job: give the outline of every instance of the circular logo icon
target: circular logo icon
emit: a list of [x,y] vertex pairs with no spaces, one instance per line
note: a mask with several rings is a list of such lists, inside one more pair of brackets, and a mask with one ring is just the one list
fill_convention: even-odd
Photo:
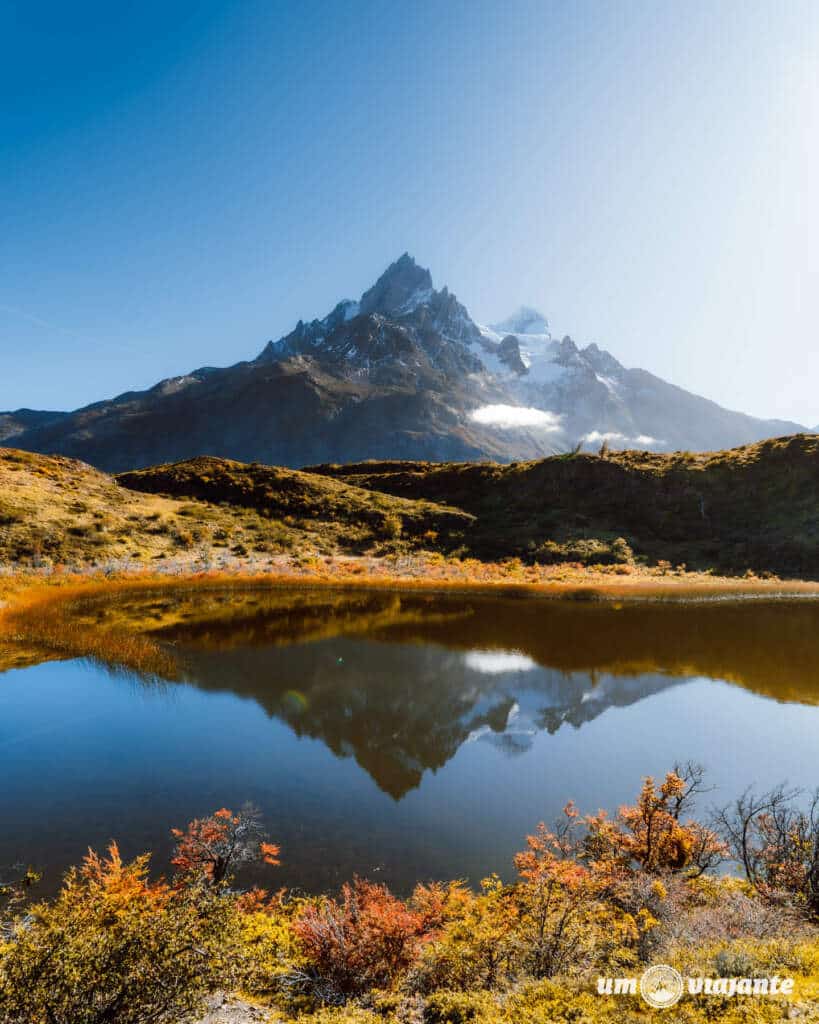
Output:
[[683,993],[684,986],[682,977],[678,971],[667,965],[655,965],[646,970],[641,976],[639,985],[641,997],[651,1006],[658,1009],[668,1008],[676,1004],[680,999]]

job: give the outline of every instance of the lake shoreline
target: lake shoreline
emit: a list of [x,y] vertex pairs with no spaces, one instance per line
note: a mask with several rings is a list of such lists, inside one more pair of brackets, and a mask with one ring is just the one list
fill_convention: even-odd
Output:
[[[584,567],[576,564],[526,565],[517,560],[494,562],[462,561],[425,553],[401,558],[337,556],[303,558],[284,555],[261,563],[253,558],[225,558],[217,568],[198,564],[193,557],[164,561],[161,569],[134,563],[75,571],[15,568],[0,577],[0,671],[28,662],[27,654],[35,650],[109,656],[112,638],[72,621],[72,601],[105,601],[141,593],[225,589],[248,590],[307,589],[478,596],[550,601],[627,605],[819,600],[819,581],[752,577],[731,577],[686,571],[682,568],[607,565]],[[152,643],[150,652],[128,650],[124,662],[134,665],[155,661]],[[137,634],[120,634],[116,639],[117,648],[146,646]]]
[[729,577],[675,570],[635,569],[626,576],[608,566],[590,569],[569,565],[523,567],[506,563],[482,563],[479,579],[472,564],[416,558],[399,568],[380,558],[336,558],[303,562],[283,559],[280,565],[259,566],[241,562],[214,570],[183,563],[156,569],[89,570],[81,573],[22,571],[0,577],[0,639],[6,614],[43,602],[84,597],[94,598],[147,589],[167,590],[197,588],[286,588],[374,590],[523,597],[567,601],[668,602],[680,603],[717,601],[794,600],[819,600],[819,581]]
[[164,566],[163,571],[140,569],[70,573],[23,571],[0,577],[0,672],[39,661],[45,651],[51,657],[91,656],[149,671],[171,671],[164,653],[151,639],[131,630],[107,633],[76,621],[73,611],[78,602],[105,602],[144,594],[200,591],[299,590],[441,595],[607,605],[619,608],[640,605],[693,605],[771,602],[808,602],[819,600],[819,582],[800,580],[730,578],[687,572],[634,568],[627,575],[610,566],[588,569],[576,566],[522,566],[518,563],[481,563],[478,577],[474,564],[420,557],[405,560],[397,567],[384,559],[372,558],[285,559],[263,568],[243,561],[215,571],[198,569],[191,562]]

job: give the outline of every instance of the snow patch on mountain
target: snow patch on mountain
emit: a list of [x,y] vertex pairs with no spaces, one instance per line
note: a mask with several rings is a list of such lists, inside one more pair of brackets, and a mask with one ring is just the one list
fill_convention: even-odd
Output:
[[[504,378],[525,376],[526,381],[537,384],[550,384],[558,382],[565,374],[565,368],[557,363],[556,359],[560,354],[560,346],[549,333],[516,334],[509,332],[500,335],[496,329],[477,324],[480,335],[481,350],[479,357],[489,371]],[[520,358],[525,371],[523,375],[514,373],[498,354],[501,345],[510,335],[517,340]]]
[[547,318],[536,309],[526,306],[521,306],[509,317],[498,323],[491,325],[493,330],[501,336],[509,334],[544,335],[551,337]]
[[177,393],[192,385],[200,383],[199,379],[193,375],[183,375],[162,380],[153,389],[156,393],[167,396]]
[[561,416],[551,412],[531,407],[522,407],[503,404],[490,404],[475,409],[469,415],[470,419],[479,424],[504,428],[535,427],[548,432],[556,432],[561,430]]
[[428,304],[433,294],[433,287],[418,287],[394,313],[399,316],[407,315],[415,311],[419,306]]
[[617,396],[618,392],[616,381],[609,377],[604,376],[598,373],[595,373],[596,379],[606,387],[611,394]]
[[559,351],[559,345],[546,336],[525,336],[525,344],[519,339],[521,358],[527,366],[527,373],[526,378],[529,382],[537,384],[554,384],[565,378],[569,371],[566,366],[556,361]]

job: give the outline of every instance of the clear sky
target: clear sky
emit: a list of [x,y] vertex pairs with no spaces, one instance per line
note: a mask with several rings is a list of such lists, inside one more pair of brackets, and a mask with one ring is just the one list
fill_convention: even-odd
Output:
[[627,365],[640,366],[735,409],[819,423],[819,5],[814,0],[560,1],[501,0],[280,2],[0,0],[0,407],[71,408],[204,365],[225,365],[251,356],[302,318],[324,315],[341,297],[356,297],[406,249],[483,322],[501,318],[522,302],[540,307],[558,333],[602,345]]

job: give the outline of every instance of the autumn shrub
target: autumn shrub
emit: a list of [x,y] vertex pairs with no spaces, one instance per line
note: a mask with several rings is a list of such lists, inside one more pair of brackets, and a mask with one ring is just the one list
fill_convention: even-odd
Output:
[[228,879],[232,871],[243,864],[260,861],[272,866],[278,865],[279,847],[270,842],[262,826],[259,811],[248,803],[238,814],[224,807],[210,816],[190,822],[185,830],[172,829],[171,833],[177,847],[171,862],[181,875],[204,879],[211,885],[218,886]]
[[645,777],[637,802],[620,808],[615,819],[609,819],[604,812],[586,818],[587,835],[583,842],[585,858],[597,861],[604,858],[618,862],[622,868],[641,871],[655,875],[683,872],[694,878],[717,866],[728,854],[728,846],[715,831],[692,818],[687,818],[696,797],[703,789],[703,771],[700,766],[690,763],[684,766],[677,765],[658,786],[652,777]]
[[496,875],[483,880],[478,893],[467,893],[458,903],[456,911],[447,916],[433,940],[419,950],[420,954],[409,983],[414,988],[426,994],[441,988],[462,991],[491,988],[503,984],[514,975],[517,967],[516,933],[518,906],[513,887],[505,885]]
[[[274,1003],[278,1013],[318,1024],[628,1024],[646,1024],[646,1009],[637,996],[600,997],[593,988],[597,976],[637,977],[649,963],[664,962],[691,976],[795,976],[804,1020],[819,997],[819,931],[802,903],[773,899],[749,880],[712,873],[725,851],[720,836],[690,816],[696,796],[704,791],[700,768],[679,765],[659,783],[647,777],[636,801],[613,814],[581,815],[571,802],[553,826],[538,825],[515,860],[518,878],[510,883],[491,875],[475,890],[460,882],[419,885],[407,900],[370,881],[355,879],[334,898],[233,890],[235,869],[251,862],[278,863],[279,851],[262,830],[259,815],[249,806],[236,813],[226,808],[172,832],[176,845],[171,882],[149,880],[147,855],[125,865],[113,845],[105,858],[90,852],[80,869],[69,873],[57,898],[25,909],[26,889],[35,878],[19,871],[4,874],[0,893],[0,1011],[1,1024],[165,1024],[185,1020],[216,987],[235,987]],[[675,1011],[681,1024],[756,1024],[781,1019],[781,1006],[719,999],[702,1006],[684,999]],[[803,821],[785,793],[778,822]],[[766,848],[751,847],[766,872]],[[756,843],[770,835],[763,824],[749,842]]]
[[615,855],[586,858],[584,826],[574,805],[570,803],[564,808],[563,817],[552,830],[541,823],[534,834],[527,837],[527,848],[514,858],[521,879],[515,891],[519,917],[516,939],[525,972],[536,979],[586,968],[600,959],[603,948],[613,950],[633,944],[637,936],[636,920],[611,899],[624,881],[624,867]]
[[[781,934],[761,941],[744,939],[723,945],[713,956],[714,972],[724,976],[766,976],[790,974],[819,976],[819,945],[814,934],[812,940],[805,936],[786,937]],[[725,969],[718,970],[721,964]]]
[[206,994],[229,981],[235,936],[235,912],[232,901],[222,898],[213,888],[200,884],[175,886],[149,880],[147,854],[125,864],[114,843],[103,858],[90,851],[80,868],[70,870],[55,901],[35,904],[24,917],[19,916],[0,955],[0,1019],[5,1024],[170,1024],[199,1008]]
[[[503,1014],[494,1019],[507,1024],[639,1024],[648,1024],[647,1018],[631,1013],[639,1008],[638,997],[601,998],[587,986],[568,979],[550,980],[526,981],[504,999]],[[683,1020],[678,1018],[673,1024],[683,1024]]]
[[356,878],[353,882],[343,886],[339,898],[324,898],[306,902],[294,919],[293,928],[301,948],[307,968],[305,979],[319,1000],[326,1003],[340,1003],[374,988],[389,988],[414,961],[428,925],[423,911],[396,898],[385,886]]
[[14,932],[13,918],[18,909],[25,904],[29,892],[39,881],[41,876],[31,867],[24,869],[19,866],[0,870],[0,952],[4,938],[9,938]]
[[667,880],[668,896],[657,916],[662,918],[661,929],[665,941],[683,946],[699,947],[716,942],[727,941],[740,936],[755,940],[764,940],[784,932],[796,938],[805,932],[806,924],[799,916],[759,898],[748,884],[737,878],[703,876],[695,880],[679,879],[675,883]]
[[380,524],[380,533],[384,536],[391,539],[396,539],[402,535],[404,525],[402,518],[398,514],[392,513],[385,513]]
[[303,1004],[310,1005],[310,999],[303,999],[303,983],[308,966],[302,954],[293,926],[293,920],[305,900],[290,897],[284,889],[270,897],[264,890],[255,889],[239,898],[237,903],[239,932],[240,956],[237,961],[237,976],[242,990],[267,997],[276,996],[278,1001],[296,1011]]
[[193,547],[195,539],[191,531],[183,529],[174,526],[170,531],[171,540],[176,547],[187,550]]
[[819,920],[819,790],[804,804],[802,791],[779,786],[761,795],[748,790],[731,805],[721,810],[717,818],[734,857],[741,866],[748,882],[765,900],[790,904],[812,919]]
[[585,566],[600,565],[631,565],[634,561],[634,552],[626,540],[621,537],[612,541],[596,538],[581,538],[558,542],[550,539],[533,545],[528,553],[528,560],[545,565],[571,562]]
[[377,1012],[354,1005],[346,1005],[344,1006],[329,1006],[321,1008],[308,1016],[309,1024],[384,1024],[384,1016]]
[[490,993],[482,990],[469,992],[459,990],[453,991],[444,989],[433,993],[426,999],[423,1014],[424,1024],[465,1024],[496,1020],[500,1014],[500,1007],[497,999]]

